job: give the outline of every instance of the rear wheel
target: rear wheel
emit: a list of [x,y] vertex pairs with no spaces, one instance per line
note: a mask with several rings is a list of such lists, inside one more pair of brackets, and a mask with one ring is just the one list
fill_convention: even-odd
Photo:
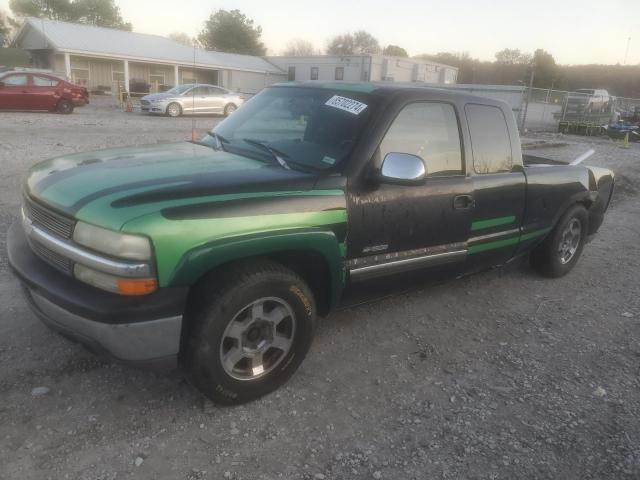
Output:
[[544,276],[555,277],[560,277],[570,272],[577,262],[582,252],[588,231],[588,214],[586,209],[579,204],[570,208],[562,217],[554,229],[549,235],[531,254],[531,266]]
[[64,99],[63,99],[58,102],[56,109],[58,113],[63,114],[69,114],[73,113],[74,109],[74,106],[72,102],[68,100]]
[[237,106],[234,104],[229,104],[225,106],[224,111],[224,115],[225,117],[228,116],[237,110]]
[[187,339],[183,358],[191,382],[214,402],[229,405],[245,403],[271,392],[287,381],[303,360],[311,345],[316,321],[315,303],[311,292],[303,280],[293,272],[276,263],[265,260],[257,260],[249,263],[236,266],[220,279],[205,279],[197,294],[198,298]]
[[173,102],[175,103],[171,103],[167,106],[166,113],[167,115],[171,117],[178,117],[182,114],[182,110],[181,106],[177,103]]

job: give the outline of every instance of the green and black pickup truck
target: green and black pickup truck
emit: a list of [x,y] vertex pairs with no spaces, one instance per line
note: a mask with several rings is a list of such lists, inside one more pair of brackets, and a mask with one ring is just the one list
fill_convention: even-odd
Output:
[[455,276],[493,267],[527,254],[535,270],[554,278],[573,269],[587,240],[599,229],[613,193],[614,177],[610,170],[573,164],[556,164],[522,156],[514,115],[505,103],[439,89],[387,85],[312,82],[277,85],[264,89],[198,142],[105,150],[59,157],[34,166],[26,177],[21,218],[8,232],[8,258],[36,314],[55,330],[117,360],[141,364],[181,365],[191,382],[217,403],[234,404],[252,400],[275,389],[293,375],[311,346],[317,316],[325,316],[337,305],[349,283],[420,270],[427,275],[443,269]]

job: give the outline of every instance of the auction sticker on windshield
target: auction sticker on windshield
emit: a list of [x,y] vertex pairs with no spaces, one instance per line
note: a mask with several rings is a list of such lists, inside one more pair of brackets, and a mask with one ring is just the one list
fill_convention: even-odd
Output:
[[367,108],[367,105],[358,101],[348,98],[336,95],[333,95],[325,104],[325,105],[340,109],[351,113],[355,115],[358,115]]

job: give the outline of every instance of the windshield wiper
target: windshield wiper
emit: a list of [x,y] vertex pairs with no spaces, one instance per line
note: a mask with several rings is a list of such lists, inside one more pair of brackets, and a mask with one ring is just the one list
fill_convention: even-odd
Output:
[[225,150],[223,146],[223,144],[227,144],[231,142],[230,141],[221,135],[212,130],[208,133],[216,140],[216,149],[222,150],[224,151]]
[[276,161],[279,165],[288,170],[291,169],[283,157],[285,154],[277,150],[258,140],[244,138],[240,139],[247,143],[251,145],[259,147],[268,152]]

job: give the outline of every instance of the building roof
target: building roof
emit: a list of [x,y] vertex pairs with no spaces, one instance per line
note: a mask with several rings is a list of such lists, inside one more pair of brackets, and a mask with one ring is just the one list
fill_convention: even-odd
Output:
[[[32,50],[40,48],[83,55],[184,65],[194,65],[200,68],[214,68],[283,74],[281,70],[261,57],[196,49],[162,36],[124,31],[115,29],[28,17],[13,41],[13,45]],[[42,43],[42,47],[34,44],[33,32],[38,33],[36,42]],[[26,40],[28,35],[32,36],[27,43]]]

